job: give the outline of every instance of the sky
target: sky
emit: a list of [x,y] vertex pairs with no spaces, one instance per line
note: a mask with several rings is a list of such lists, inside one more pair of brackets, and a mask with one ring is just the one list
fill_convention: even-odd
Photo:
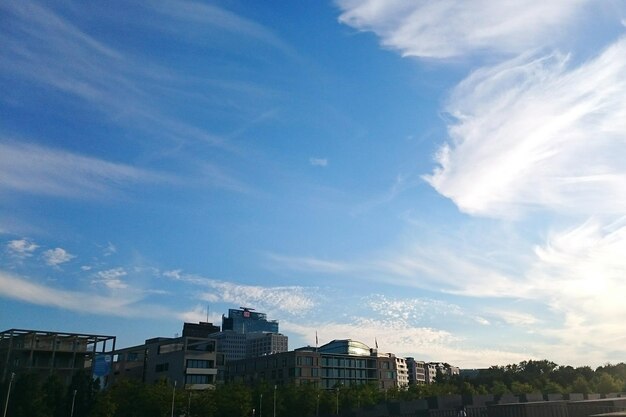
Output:
[[116,335],[118,348],[140,344],[147,338],[179,335],[184,321],[219,323],[229,308],[252,307],[278,321],[292,348],[349,338],[403,356],[473,368],[546,358],[562,365],[596,365],[626,361],[626,3],[622,0],[475,0],[350,0],[304,2],[184,1],[0,2],[0,327]]

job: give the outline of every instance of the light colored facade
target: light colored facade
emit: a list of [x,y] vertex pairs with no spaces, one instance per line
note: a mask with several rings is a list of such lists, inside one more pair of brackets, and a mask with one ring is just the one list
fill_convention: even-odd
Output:
[[447,363],[435,362],[430,362],[425,364],[426,372],[426,383],[430,384],[435,383],[438,371],[441,375],[451,377],[460,375],[460,369]]
[[288,352],[288,337],[279,333],[255,332],[255,333],[246,333],[246,357],[257,357],[270,354],[284,352]]
[[395,367],[397,386],[403,389],[408,387],[409,383],[408,369],[406,359],[399,357],[395,357]]
[[408,377],[409,385],[413,385],[426,384],[426,376],[425,361],[417,361],[411,357],[406,358]]
[[245,333],[240,333],[230,330],[217,333],[211,335],[211,337],[218,341],[217,350],[224,355],[225,361],[231,361],[277,353],[288,351],[288,337],[279,333],[257,332]]

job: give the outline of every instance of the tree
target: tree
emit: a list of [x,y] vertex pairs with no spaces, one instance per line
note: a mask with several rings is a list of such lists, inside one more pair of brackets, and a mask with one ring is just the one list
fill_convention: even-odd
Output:
[[590,383],[582,376],[578,376],[573,382],[569,389],[570,392],[587,394],[591,392],[592,391]]
[[619,380],[607,373],[603,372],[598,375],[594,380],[595,384],[596,392],[603,394],[618,392],[620,392],[624,385],[623,381]]

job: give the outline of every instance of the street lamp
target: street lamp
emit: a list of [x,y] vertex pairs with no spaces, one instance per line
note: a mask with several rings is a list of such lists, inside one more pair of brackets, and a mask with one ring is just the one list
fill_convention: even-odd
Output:
[[338,416],[339,412],[339,387],[337,387],[336,390],[336,413]]
[[174,408],[175,396],[176,384],[177,386],[177,381],[175,380],[174,382],[172,398],[171,409],[171,417],[175,416],[174,415]]
[[273,417],[276,417],[276,395],[277,385],[275,385],[274,388],[273,408]]
[[260,396],[259,405],[259,417],[262,417],[262,407],[263,395],[261,392]]
[[3,417],[6,417],[10,394],[11,386],[15,376],[15,373],[13,372],[12,371],[11,375],[7,392],[7,395],[4,410]]
[[318,391],[317,395],[316,412],[316,417],[320,416],[319,415],[319,406],[320,394]]
[[73,389],[73,395],[71,407],[71,412],[70,417],[73,417],[74,411],[75,400],[77,392],[76,388],[74,391]]

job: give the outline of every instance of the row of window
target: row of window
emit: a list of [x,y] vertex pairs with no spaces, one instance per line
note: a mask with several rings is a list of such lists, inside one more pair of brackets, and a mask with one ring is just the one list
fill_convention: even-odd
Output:
[[214,368],[214,361],[212,360],[206,360],[188,359],[186,362],[186,367],[188,368],[192,368],[209,369]]
[[190,374],[192,375],[186,375],[185,378],[185,383],[188,384],[210,384],[214,383],[214,376],[212,375],[196,375]]
[[376,360],[370,359],[360,359],[344,358],[326,357],[322,357],[322,366],[333,367],[358,368],[376,368]]

